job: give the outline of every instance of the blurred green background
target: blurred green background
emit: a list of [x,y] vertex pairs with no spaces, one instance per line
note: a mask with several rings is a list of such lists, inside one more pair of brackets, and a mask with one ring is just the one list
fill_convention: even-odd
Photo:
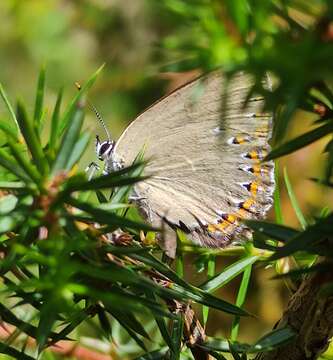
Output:
[[[39,69],[44,64],[47,69],[47,103],[53,104],[59,87],[65,86],[65,98],[69,99],[75,92],[75,81],[84,82],[103,62],[106,66],[90,94],[90,100],[100,111],[112,135],[117,138],[132,119],[161,96],[194,76],[197,72],[161,73],[161,69],[173,61],[182,58],[182,54],[169,50],[166,45],[177,41],[177,32],[183,31],[183,25],[175,15],[162,5],[168,1],[148,0],[0,0],[0,80],[13,101],[18,96],[27,99],[29,110],[34,106],[33,97]],[[252,341],[271,329],[280,316],[289,294],[282,281],[270,280],[273,270],[256,267],[254,273],[246,308],[258,317],[254,319],[242,320],[240,340]],[[280,161],[281,169],[286,166],[296,194],[305,214],[316,214],[322,206],[332,203],[332,194],[311,183],[308,179],[322,173],[323,143],[318,142]],[[97,133],[104,139],[103,131],[92,113],[87,112],[85,125],[90,131],[93,138],[82,164],[82,168],[95,159],[94,137]],[[227,335],[231,319],[211,312],[207,328],[208,335]],[[289,138],[308,130],[312,119],[307,113],[297,113],[298,119],[288,133]],[[299,226],[285,191],[281,194],[285,224]],[[235,280],[232,285],[225,288],[218,294],[234,303],[238,284]],[[196,273],[192,258],[188,257],[186,276],[198,283],[202,275]],[[222,60],[226,66],[236,58],[241,59],[242,53],[233,52],[231,56],[228,52]],[[5,107],[0,105],[0,121],[7,117]],[[95,334],[90,328],[81,330],[87,336],[93,338]],[[227,49],[233,47],[231,32],[230,43],[224,43]],[[101,344],[94,341],[91,346],[103,348]],[[224,18],[222,13],[222,18],[228,26],[228,18]],[[192,35],[183,33],[184,37]]]

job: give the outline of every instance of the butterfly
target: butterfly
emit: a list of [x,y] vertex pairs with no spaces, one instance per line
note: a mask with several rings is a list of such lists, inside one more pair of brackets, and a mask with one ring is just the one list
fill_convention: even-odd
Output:
[[[274,187],[274,165],[272,161],[261,162],[271,149],[268,142],[271,136],[272,114],[264,112],[264,99],[259,96],[251,95],[247,98],[253,83],[251,76],[243,73],[236,74],[228,82],[220,71],[214,71],[181,87],[151,106],[134,120],[125,130],[116,143],[109,140],[102,142],[97,139],[96,150],[99,158],[105,161],[105,173],[113,171],[119,167],[131,165],[140,151],[145,148],[144,157],[149,160],[144,170],[147,179],[136,184],[134,188],[136,201],[145,218],[154,226],[160,227],[162,219],[170,228],[181,229],[197,245],[206,247],[223,248],[240,241],[245,237],[251,236],[250,230],[243,224],[242,219],[258,219],[264,217],[271,206]],[[165,247],[170,253],[174,253],[175,246],[168,235]],[[269,87],[267,78],[264,86]]]

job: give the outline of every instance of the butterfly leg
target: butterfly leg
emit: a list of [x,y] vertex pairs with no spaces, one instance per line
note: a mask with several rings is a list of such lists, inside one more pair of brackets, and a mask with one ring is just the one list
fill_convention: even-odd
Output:
[[[153,215],[152,210],[146,197],[139,196],[135,194],[131,194],[128,199],[130,202],[134,202],[138,204],[140,208],[140,202],[146,201],[144,208],[145,208],[144,213],[144,217],[145,217],[149,220],[147,221],[152,221]],[[142,208],[141,210],[143,211]]]
[[148,219],[151,223],[152,222],[153,216],[152,209],[150,205],[149,204],[148,202]]
[[100,166],[95,162],[91,162],[86,168],[85,171],[87,174],[89,182],[92,178],[93,178],[96,173],[96,172],[100,170]]
[[145,200],[148,198],[144,197],[141,197],[136,195],[132,195],[130,196],[129,197],[129,201],[138,202],[143,201],[141,200]]

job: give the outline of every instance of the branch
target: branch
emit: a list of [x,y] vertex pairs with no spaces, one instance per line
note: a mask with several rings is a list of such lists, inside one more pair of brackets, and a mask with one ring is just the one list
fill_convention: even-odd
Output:
[[292,296],[286,309],[281,319],[277,324],[277,328],[290,327],[298,334],[292,342],[267,353],[261,353],[254,359],[259,360],[302,360],[309,359],[314,360],[328,348],[330,338],[333,336],[333,296],[326,296],[321,293],[323,286],[332,281],[332,274],[319,272],[304,279],[296,293]]

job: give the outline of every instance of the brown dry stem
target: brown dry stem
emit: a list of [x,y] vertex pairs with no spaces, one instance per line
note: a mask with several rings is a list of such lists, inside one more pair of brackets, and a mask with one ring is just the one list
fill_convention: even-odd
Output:
[[270,352],[258,354],[255,360],[314,360],[327,349],[330,340],[333,335],[333,296],[325,296],[321,291],[325,285],[333,280],[333,273],[324,273],[318,272],[304,279],[295,294],[290,298],[289,303],[282,317],[278,323],[276,328],[282,328],[287,326],[294,330],[297,335],[293,341]]

